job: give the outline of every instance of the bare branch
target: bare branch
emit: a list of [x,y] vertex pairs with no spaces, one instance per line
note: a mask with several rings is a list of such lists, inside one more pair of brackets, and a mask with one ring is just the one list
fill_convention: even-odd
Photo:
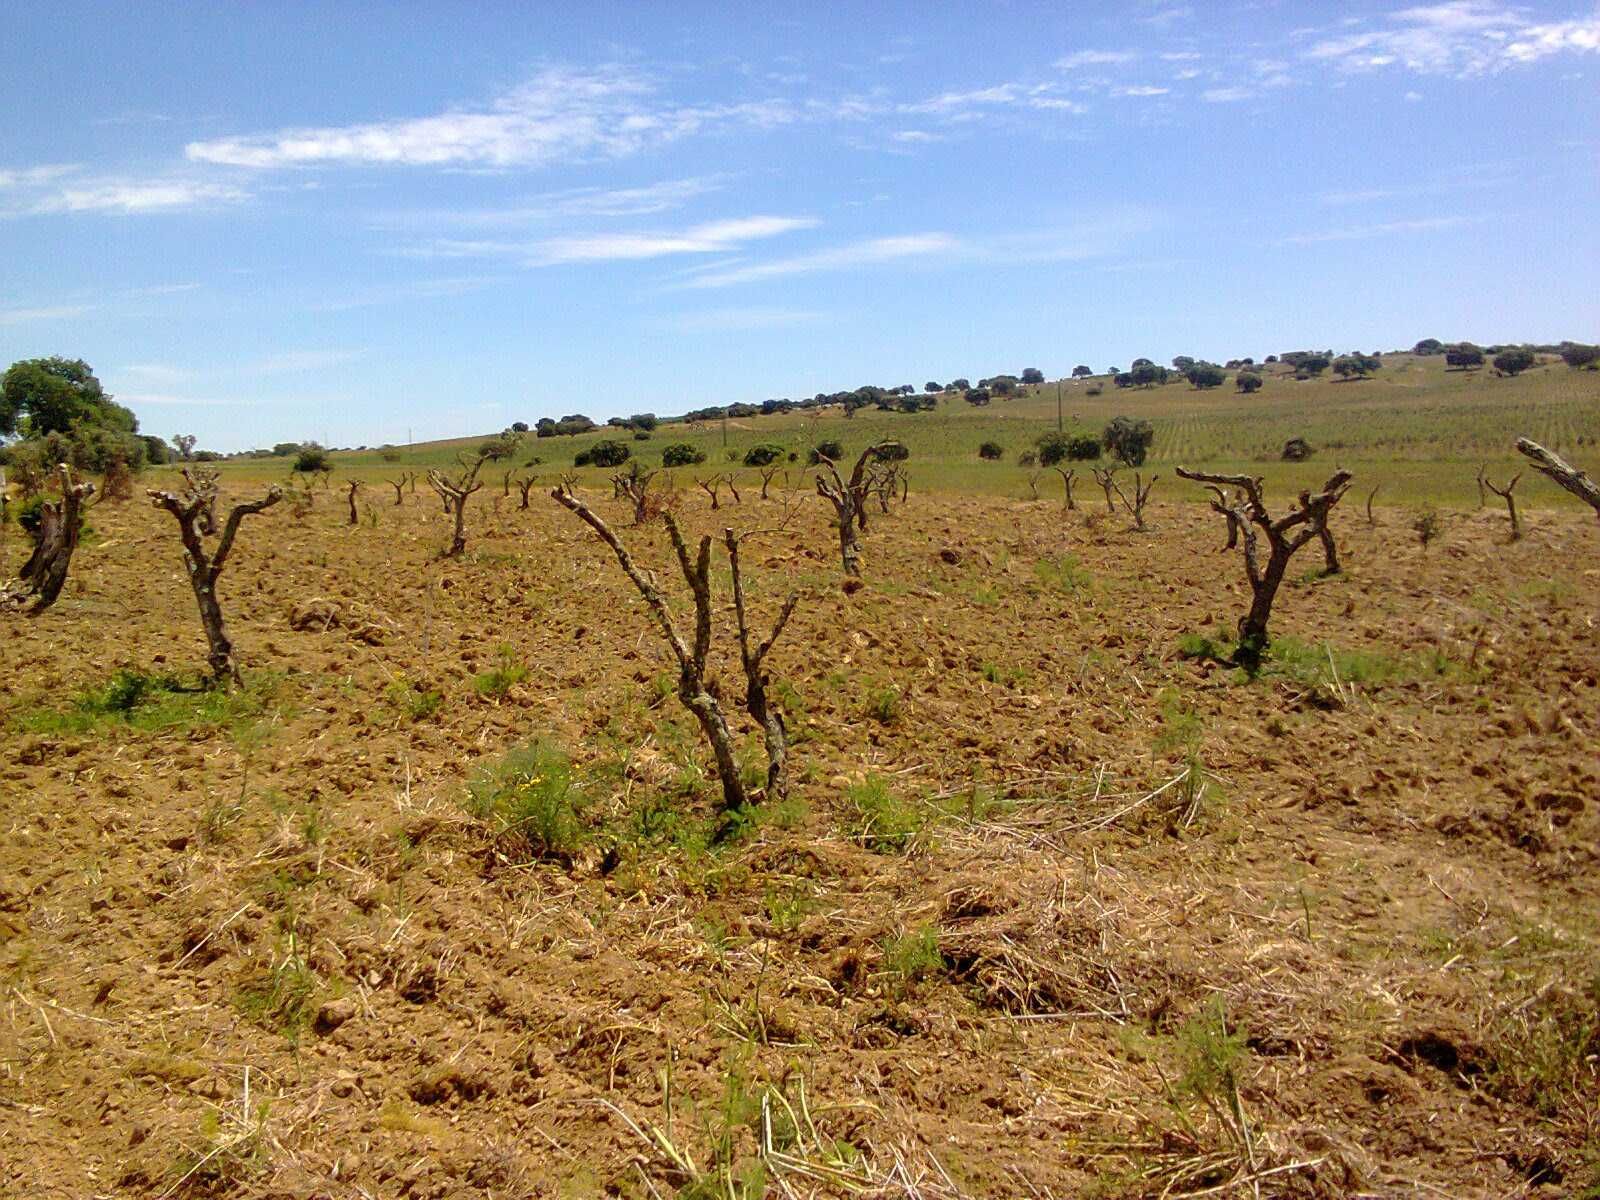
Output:
[[1535,468],[1595,510],[1600,519],[1600,487],[1585,472],[1573,467],[1558,455],[1527,438],[1519,438],[1516,443],[1517,450],[1532,461]]

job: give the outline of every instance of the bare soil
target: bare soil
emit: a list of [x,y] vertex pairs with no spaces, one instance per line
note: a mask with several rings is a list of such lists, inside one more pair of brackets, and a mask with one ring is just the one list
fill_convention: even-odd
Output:
[[[1294,562],[1273,630],[1302,650],[1257,679],[1178,653],[1180,638],[1233,625],[1248,592],[1218,519],[1162,481],[1139,535],[1087,490],[1074,514],[1059,505],[923,495],[870,523],[861,588],[842,588],[833,536],[815,499],[747,555],[759,626],[793,585],[807,596],[772,660],[788,697],[797,803],[707,846],[717,788],[642,602],[591,533],[540,493],[526,513],[490,488],[470,502],[465,558],[440,562],[449,528],[432,497],[372,498],[376,524],[350,527],[333,493],[298,522],[285,505],[246,523],[219,587],[247,685],[230,709],[163,729],[61,716],[123,669],[199,677],[206,652],[170,520],[142,504],[100,505],[59,605],[0,629],[6,685],[0,775],[0,1194],[10,1197],[1033,1196],[1575,1196],[1599,1184],[1600,652],[1595,645],[1600,528],[1579,514],[1533,512],[1518,544],[1495,512],[1449,514],[1443,539],[1421,549],[1401,512],[1335,513],[1346,573],[1320,581],[1315,543]],[[572,864],[513,862],[463,804],[475,772],[535,738],[565,747],[582,781],[595,837]],[[596,501],[681,601],[661,529],[625,530],[624,504]],[[904,846],[865,832],[858,805],[870,776],[905,826]],[[739,529],[774,524],[779,505],[750,500],[714,515]],[[473,679],[513,660],[529,673],[497,698]],[[729,709],[739,677],[726,613],[718,637]],[[683,502],[689,526],[713,529],[699,494]]]

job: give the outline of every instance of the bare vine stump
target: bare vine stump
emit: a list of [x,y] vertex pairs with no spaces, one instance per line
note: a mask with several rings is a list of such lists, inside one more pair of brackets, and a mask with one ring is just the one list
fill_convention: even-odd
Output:
[[1131,502],[1113,476],[1111,485],[1118,499],[1120,499],[1128,513],[1133,517],[1135,531],[1146,532],[1143,512],[1155,482],[1159,479],[1159,475],[1153,475],[1148,484],[1143,483],[1140,473],[1134,472],[1133,498]]
[[450,545],[441,556],[445,558],[459,557],[464,551],[466,542],[464,527],[464,511],[467,500],[484,485],[477,475],[489,456],[480,454],[471,465],[454,476],[448,476],[436,469],[428,470],[428,483],[439,498],[447,515],[453,517],[453,531]]
[[239,527],[244,517],[264,511],[282,499],[282,490],[274,485],[263,499],[235,505],[230,512],[214,549],[208,550],[205,543],[204,514],[216,501],[215,487],[198,490],[192,486],[181,495],[153,490],[147,491],[155,506],[171,513],[177,521],[184,550],[185,568],[195,596],[209,647],[208,662],[211,667],[213,686],[239,683],[240,677],[216,593],[217,580],[234,545]]
[[[693,558],[670,511],[662,514],[680,569],[692,593],[695,611],[692,647],[679,633],[663,595],[650,574],[641,571],[610,527],[565,485],[552,490],[551,497],[581,518],[610,547],[624,571],[645,600],[679,667],[677,694],[682,704],[695,716],[712,748],[722,789],[724,812],[733,812],[749,804],[735,757],[733,738],[720,703],[706,681],[707,659],[711,644],[713,603],[710,591],[712,538],[703,536]],[[790,594],[768,639],[751,650],[738,554],[738,540],[731,530],[725,530],[724,539],[729,548],[742,662],[747,678],[746,708],[763,729],[769,761],[766,796],[780,800],[786,792],[786,735],[781,714],[769,704],[764,661],[798,603],[798,594]]]
[[359,524],[359,519],[356,499],[358,492],[362,485],[360,481],[354,480],[347,480],[347,497],[349,509],[348,523],[353,526]]
[[64,462],[58,466],[62,495],[59,501],[43,501],[39,511],[39,525],[32,553],[19,573],[16,583],[0,590],[0,601],[9,607],[26,608],[27,615],[35,616],[50,608],[56,601],[64,585],[71,559],[79,543],[85,501],[96,492],[95,485],[87,481],[75,481],[71,467]]
[[[1272,605],[1293,554],[1308,541],[1325,533],[1328,513],[1348,489],[1352,476],[1348,471],[1338,470],[1317,494],[1301,492],[1298,507],[1274,521],[1265,507],[1262,492],[1263,481],[1258,477],[1193,472],[1179,466],[1178,476],[1208,485],[1220,495],[1223,488],[1233,489],[1238,501],[1231,506],[1243,537],[1247,578],[1252,590],[1252,605],[1238,624],[1239,643],[1234,662],[1252,672],[1257,669],[1270,640],[1268,626]],[[1258,532],[1268,541],[1269,553],[1264,563],[1260,556]]]
[[834,509],[838,530],[842,568],[847,575],[860,576],[860,545],[858,532],[864,532],[867,526],[866,499],[868,488],[867,469],[869,464],[883,449],[898,445],[890,440],[867,447],[859,457],[847,482],[841,476],[834,462],[826,456],[818,455],[819,470],[815,480],[817,494],[830,502]]
[[1520,471],[1502,488],[1497,486],[1486,476],[1486,468],[1480,467],[1478,481],[1480,492],[1486,489],[1502,499],[1506,505],[1511,529],[1510,540],[1514,542],[1520,540],[1522,534],[1514,496],[1515,489],[1522,476]]

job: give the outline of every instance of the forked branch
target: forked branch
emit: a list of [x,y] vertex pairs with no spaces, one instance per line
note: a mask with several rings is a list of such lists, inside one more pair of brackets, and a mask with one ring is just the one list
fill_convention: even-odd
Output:
[[1584,472],[1570,465],[1558,455],[1527,438],[1519,438],[1516,443],[1517,450],[1531,460],[1535,469],[1544,474],[1560,486],[1590,506],[1600,519],[1600,487]]

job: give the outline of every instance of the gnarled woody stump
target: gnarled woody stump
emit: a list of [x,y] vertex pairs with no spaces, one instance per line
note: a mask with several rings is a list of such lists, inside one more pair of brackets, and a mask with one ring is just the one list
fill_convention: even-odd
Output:
[[[710,583],[712,538],[702,536],[694,560],[670,511],[662,514],[679,566],[693,594],[695,610],[692,648],[681,636],[652,573],[640,570],[614,531],[564,484],[551,491],[552,498],[581,518],[606,543],[647,604],[679,666],[678,698],[695,716],[712,747],[723,793],[723,811],[732,813],[749,803],[735,758],[733,738],[721,705],[705,679],[712,632],[712,601]],[[765,799],[780,802],[786,795],[786,731],[781,713],[769,703],[765,660],[792,615],[799,598],[797,593],[789,594],[767,639],[752,648],[738,550],[740,540],[730,528],[723,531],[730,559],[741,660],[747,683],[746,709],[762,728],[768,761]]]
[[155,490],[147,491],[155,507],[169,511],[177,520],[184,549],[184,563],[198,606],[209,647],[208,661],[213,671],[213,684],[238,683],[241,677],[233,657],[233,646],[226,633],[216,593],[216,583],[232,549],[243,517],[268,509],[282,498],[282,490],[274,485],[263,499],[239,504],[230,511],[214,550],[207,551],[203,531],[207,514],[215,503],[216,494],[213,486],[191,487],[181,495]]
[[62,496],[60,501],[43,501],[39,511],[39,525],[33,550],[20,572],[15,585],[0,588],[0,602],[13,607],[28,605],[27,615],[38,615],[53,605],[63,588],[71,558],[79,542],[84,502],[96,491],[91,482],[74,482],[71,467],[63,462],[58,468],[61,480]]
[[1516,443],[1517,450],[1532,461],[1535,468],[1594,509],[1600,518],[1600,487],[1584,472],[1570,465],[1558,455],[1527,438],[1519,438]]
[[[1204,473],[1178,467],[1178,476],[1211,486],[1217,498],[1211,501],[1213,509],[1232,516],[1243,537],[1247,577],[1252,590],[1252,604],[1238,625],[1239,642],[1234,661],[1250,670],[1256,668],[1269,642],[1268,625],[1272,605],[1293,554],[1313,538],[1323,539],[1325,547],[1332,540],[1326,529],[1328,513],[1343,496],[1352,478],[1350,471],[1337,471],[1316,495],[1302,491],[1297,508],[1274,521],[1267,511],[1262,494],[1263,480],[1258,477]],[[1258,532],[1268,541],[1269,552],[1265,562],[1261,560]],[[1233,489],[1233,499],[1225,500],[1221,489]]]

